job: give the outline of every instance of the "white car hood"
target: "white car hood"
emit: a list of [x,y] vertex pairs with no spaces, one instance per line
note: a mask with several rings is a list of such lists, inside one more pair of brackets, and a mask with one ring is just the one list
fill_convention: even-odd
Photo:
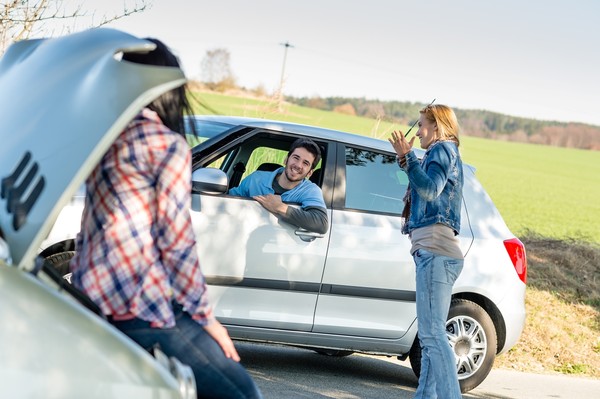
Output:
[[119,61],[121,52],[145,52],[154,48],[154,44],[117,30],[100,28],[58,38],[21,41],[11,46],[0,60],[0,225],[11,252],[13,263],[26,270],[32,269],[39,245],[49,232],[58,214],[129,121],[147,104],[165,92],[186,83],[181,69],[149,66]]

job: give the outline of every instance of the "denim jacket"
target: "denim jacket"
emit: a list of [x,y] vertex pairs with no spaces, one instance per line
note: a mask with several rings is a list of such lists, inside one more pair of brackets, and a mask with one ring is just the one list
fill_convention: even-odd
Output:
[[460,227],[463,180],[462,162],[459,154],[457,145],[451,141],[439,141],[432,144],[427,150],[421,162],[412,150],[406,156],[406,162],[403,168],[406,172],[410,182],[409,186],[411,203],[409,219],[405,223],[402,229],[403,234],[408,234],[414,229],[438,223],[450,226],[457,235]]

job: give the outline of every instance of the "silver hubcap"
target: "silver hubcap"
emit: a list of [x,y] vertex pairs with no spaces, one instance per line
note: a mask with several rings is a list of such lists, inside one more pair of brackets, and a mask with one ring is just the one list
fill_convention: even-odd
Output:
[[447,337],[455,354],[457,370],[459,379],[464,379],[469,377],[476,373],[483,363],[487,352],[487,338],[484,330],[480,324],[474,319],[466,316],[458,316],[447,321],[446,328]]

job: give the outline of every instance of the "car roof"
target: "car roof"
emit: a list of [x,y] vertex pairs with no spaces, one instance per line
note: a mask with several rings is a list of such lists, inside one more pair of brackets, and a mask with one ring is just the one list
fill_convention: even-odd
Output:
[[[316,140],[323,140],[340,142],[383,151],[394,152],[392,147],[388,140],[384,140],[347,132],[314,126],[288,122],[267,119],[233,116],[211,115],[195,115],[192,117],[199,121],[203,121],[231,125],[231,127],[240,126],[263,129],[281,132],[287,132],[310,137]],[[422,150],[415,149],[418,155],[422,156]]]
[[[192,115],[187,118],[192,118],[199,122],[215,123],[225,125],[229,125],[229,128],[240,127],[245,127],[256,128],[280,132],[286,132],[306,136],[318,140],[334,141],[346,144],[351,144],[356,146],[395,153],[390,141],[337,130],[302,124],[282,121],[249,117],[218,115]],[[414,153],[420,158],[425,154],[425,150],[413,146]],[[463,166],[471,171],[471,173],[475,173],[476,168],[472,165],[463,162]]]
[[154,48],[156,44],[113,29],[97,28],[59,38],[27,40],[13,44],[0,60],[0,224],[15,264],[24,269],[31,269],[40,244],[49,232],[60,211],[83,182],[117,136],[143,107],[165,92],[186,83],[183,72],[178,68],[148,66],[121,61],[120,54],[127,52],[147,52]]

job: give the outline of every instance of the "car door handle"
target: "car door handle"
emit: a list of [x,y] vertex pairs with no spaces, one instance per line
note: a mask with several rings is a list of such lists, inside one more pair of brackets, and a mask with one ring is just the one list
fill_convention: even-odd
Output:
[[325,234],[320,234],[315,232],[307,231],[309,230],[302,229],[298,228],[300,229],[295,230],[295,234],[300,237],[300,239],[306,242],[310,242],[316,239],[317,238],[323,238]]

